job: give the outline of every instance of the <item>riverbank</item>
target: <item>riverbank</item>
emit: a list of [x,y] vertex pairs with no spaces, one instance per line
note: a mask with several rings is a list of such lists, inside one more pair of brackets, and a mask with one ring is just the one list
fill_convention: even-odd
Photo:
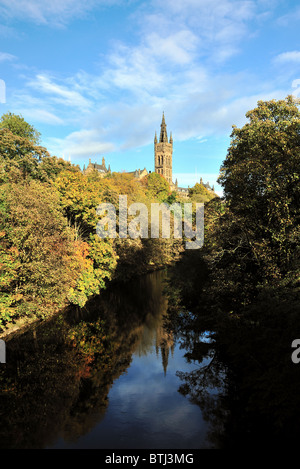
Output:
[[[61,308],[57,309],[53,309],[46,317],[30,317],[26,316],[19,318],[13,322],[7,323],[6,327],[0,329],[0,339],[10,340],[13,338],[26,332],[32,328],[50,321],[60,314],[64,314],[68,309],[77,306],[72,304],[66,300],[65,306]],[[111,288],[120,283],[125,283],[137,277],[148,274],[154,272],[163,270],[171,266],[163,265],[152,265],[142,272],[135,272],[127,275],[126,279],[123,282],[120,277],[111,279],[107,284],[105,289],[102,291],[106,291],[107,288]],[[92,295],[88,298],[87,302],[91,300],[95,297],[100,295]],[[80,309],[85,307],[84,304]]]
[[50,321],[57,316],[63,313],[72,305],[68,304],[63,308],[61,308],[52,312],[45,318],[32,317],[32,318],[26,316],[17,320],[13,323],[9,323],[5,329],[0,332],[0,339],[6,339],[10,340],[15,337],[24,333],[38,325]]

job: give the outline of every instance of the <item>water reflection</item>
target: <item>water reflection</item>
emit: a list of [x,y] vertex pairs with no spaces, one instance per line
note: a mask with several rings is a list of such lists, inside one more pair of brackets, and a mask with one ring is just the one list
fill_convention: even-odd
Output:
[[0,414],[1,419],[0,448],[196,448],[209,446],[207,439],[208,424],[203,418],[200,408],[184,397],[184,393],[178,391],[182,382],[177,370],[191,374],[196,366],[193,360],[186,361],[178,334],[165,326],[165,320],[169,311],[168,296],[163,291],[163,280],[165,273],[160,272],[147,275],[123,285],[117,285],[91,301],[84,310],[71,310],[52,321],[8,342],[7,347],[7,362],[0,370]]

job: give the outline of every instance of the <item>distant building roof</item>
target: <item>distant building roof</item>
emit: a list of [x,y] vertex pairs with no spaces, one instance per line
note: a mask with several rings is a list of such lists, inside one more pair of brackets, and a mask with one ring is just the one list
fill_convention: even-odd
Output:
[[89,159],[89,163],[86,170],[84,166],[84,172],[89,172],[93,170],[96,170],[101,173],[107,173],[111,171],[110,168],[110,164],[108,168],[106,168],[105,159],[103,156],[102,160],[102,164],[94,163],[91,162],[91,158]]

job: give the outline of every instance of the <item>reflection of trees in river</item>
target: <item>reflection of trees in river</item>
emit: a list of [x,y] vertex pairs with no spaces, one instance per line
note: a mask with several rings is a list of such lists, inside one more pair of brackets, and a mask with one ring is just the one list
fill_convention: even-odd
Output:
[[[162,290],[162,273],[147,275],[126,284],[117,284],[90,302],[85,310],[71,311],[7,343],[7,364],[0,367],[0,447],[5,448],[28,448],[49,446],[60,437],[72,441],[87,432],[104,417],[108,403],[108,395],[113,382],[129,368],[133,353],[143,355],[156,340],[157,350],[161,355],[162,367],[166,367],[174,342],[179,342],[186,351],[186,360],[195,364],[193,372],[185,373],[178,369],[181,382],[179,392],[199,405],[211,427],[210,440],[215,446],[229,448],[259,446],[270,444],[282,445],[287,442],[296,445],[300,427],[300,366],[291,362],[291,340],[300,337],[299,310],[299,299],[278,291],[278,297],[266,298],[247,312],[243,318],[225,320],[209,308],[204,295],[199,297],[199,289],[187,275],[177,270],[179,277],[172,277],[166,295]],[[200,301],[193,310],[191,301],[188,307],[194,314],[184,308],[186,298]],[[212,342],[208,341],[204,333],[212,329]],[[188,295],[189,289],[194,287],[192,294]]]
[[131,361],[133,353],[146,353],[157,331],[160,335],[157,344],[162,350],[166,351],[165,345],[170,343],[170,337],[163,334],[163,316],[167,310],[167,301],[163,294],[161,280],[164,274],[160,272],[144,276],[125,284],[116,285],[91,301],[84,310],[70,311],[66,314],[17,338],[10,340],[7,344],[7,364],[0,369],[0,414],[1,418],[0,443],[1,448],[20,448],[43,447],[49,445],[60,436],[72,441],[89,430],[104,417],[108,402],[108,394],[113,381],[126,371]]
[[[300,428],[300,365],[295,365],[291,359],[291,345],[293,338],[300,338],[300,325],[299,321],[300,305],[299,291],[292,291],[282,288],[275,291],[266,292],[245,310],[240,317],[230,317],[210,306],[211,298],[207,298],[205,291],[201,294],[198,282],[200,278],[188,276],[192,266],[188,263],[188,270],[183,264],[182,269],[177,268],[170,280],[169,308],[174,314],[169,319],[176,335],[180,334],[183,347],[187,350],[186,358],[191,361],[195,361],[195,371],[188,373],[177,372],[182,381],[179,391],[199,405],[204,416],[211,424],[210,440],[218,447],[229,448],[297,447]],[[193,313],[188,312],[182,307],[178,315],[178,298],[193,298],[189,305]],[[212,342],[202,341],[203,332],[211,330]],[[177,294],[173,289],[177,284]],[[216,389],[215,394],[210,391]]]

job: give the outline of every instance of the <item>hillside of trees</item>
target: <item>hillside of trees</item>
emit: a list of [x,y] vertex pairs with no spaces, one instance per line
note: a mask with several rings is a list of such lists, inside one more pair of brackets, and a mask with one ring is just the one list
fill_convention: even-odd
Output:
[[46,318],[70,304],[83,307],[90,296],[100,294],[110,281],[127,279],[133,276],[170,265],[178,260],[184,250],[183,239],[152,238],[100,238],[95,231],[99,220],[96,210],[100,203],[111,203],[118,208],[119,195],[127,195],[127,205],[142,201],[150,209],[151,203],[183,203],[164,178],[156,173],[150,173],[141,181],[126,173],[114,173],[101,177],[96,170],[88,175],[84,175],[79,167],[49,154],[46,148],[39,145],[40,133],[20,116],[8,113],[2,116],[0,125],[0,330],[18,326],[32,320]]

